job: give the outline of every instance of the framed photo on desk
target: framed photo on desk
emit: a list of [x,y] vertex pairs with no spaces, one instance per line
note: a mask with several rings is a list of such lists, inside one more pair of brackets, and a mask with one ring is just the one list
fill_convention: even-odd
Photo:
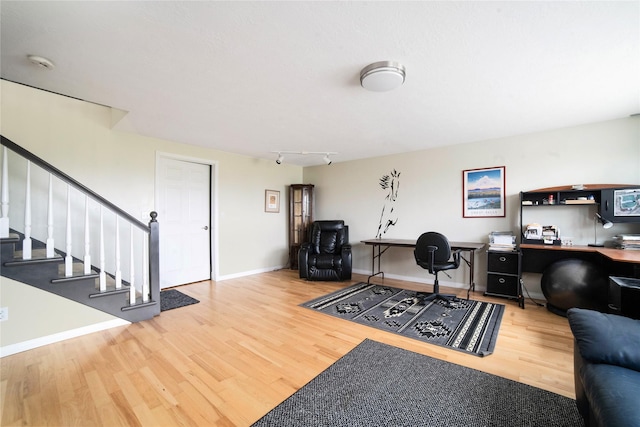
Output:
[[505,189],[505,166],[466,170],[463,171],[463,218],[470,218],[505,217],[506,210],[505,207],[506,202]]

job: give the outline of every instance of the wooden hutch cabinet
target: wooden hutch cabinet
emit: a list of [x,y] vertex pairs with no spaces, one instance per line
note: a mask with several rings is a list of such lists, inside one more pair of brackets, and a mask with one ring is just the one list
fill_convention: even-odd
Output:
[[291,269],[298,269],[298,254],[301,244],[308,241],[310,226],[313,221],[314,185],[310,184],[292,184],[289,190],[289,263]]

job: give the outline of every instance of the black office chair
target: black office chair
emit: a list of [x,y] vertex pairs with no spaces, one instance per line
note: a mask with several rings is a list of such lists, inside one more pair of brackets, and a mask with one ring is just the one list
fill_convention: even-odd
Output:
[[460,251],[458,250],[452,252],[449,241],[445,236],[437,232],[426,232],[419,237],[416,243],[414,254],[417,264],[436,276],[435,277],[433,293],[423,300],[428,301],[439,299],[445,301],[447,306],[458,298],[454,295],[439,294],[438,272],[444,270],[457,269],[460,264]]

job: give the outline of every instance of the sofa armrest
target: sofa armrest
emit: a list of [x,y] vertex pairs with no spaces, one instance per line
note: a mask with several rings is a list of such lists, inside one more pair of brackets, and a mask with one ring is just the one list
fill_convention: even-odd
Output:
[[640,371],[640,320],[633,319],[612,314],[606,314],[591,310],[576,308],[572,308],[567,311],[569,323],[581,356],[584,360],[595,363],[601,363],[615,365],[634,370]]
[[302,243],[298,253],[298,260],[299,278],[308,278],[308,271],[309,267],[308,263],[309,255],[312,249],[310,241]]
[[351,244],[344,244],[341,249],[342,269],[342,275],[341,280],[351,280],[352,276],[352,248]]

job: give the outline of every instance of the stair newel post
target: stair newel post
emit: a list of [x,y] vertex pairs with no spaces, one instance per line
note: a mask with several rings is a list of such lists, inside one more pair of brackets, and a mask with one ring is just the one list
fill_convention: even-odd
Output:
[[91,273],[90,236],[89,211],[89,197],[85,195],[85,231],[84,229],[85,237],[84,235],[85,241],[84,266],[84,274],[87,275]]
[[9,237],[9,198],[8,175],[8,154],[7,147],[3,146],[2,180],[2,184],[0,192],[1,207],[0,226],[0,238],[5,238]]
[[134,266],[135,260],[134,253],[133,224],[130,224],[130,305],[135,305],[136,301],[135,278],[135,274]]
[[26,183],[25,206],[24,228],[23,253],[23,259],[28,260],[32,259],[32,251],[31,228],[31,161],[27,161]]
[[115,237],[115,271],[115,285],[116,289],[121,289],[122,285],[121,259],[120,240],[119,216],[116,215],[115,232],[116,236]]
[[157,221],[157,212],[153,211],[150,214],[151,219],[149,223],[149,278],[150,296],[152,301],[160,301],[159,268],[159,224]]
[[65,277],[71,277],[73,274],[73,259],[71,254],[72,248],[72,241],[71,218],[71,187],[68,183],[67,188],[67,203],[66,226],[66,245],[65,268]]
[[100,291],[106,291],[106,283],[105,260],[104,237],[104,226],[103,207],[101,204],[100,207],[100,259],[99,287]]
[[53,258],[55,255],[54,247],[55,248],[54,242],[53,231],[54,227],[53,216],[53,178],[52,174],[49,174],[48,204],[47,230],[46,251],[46,258]]

